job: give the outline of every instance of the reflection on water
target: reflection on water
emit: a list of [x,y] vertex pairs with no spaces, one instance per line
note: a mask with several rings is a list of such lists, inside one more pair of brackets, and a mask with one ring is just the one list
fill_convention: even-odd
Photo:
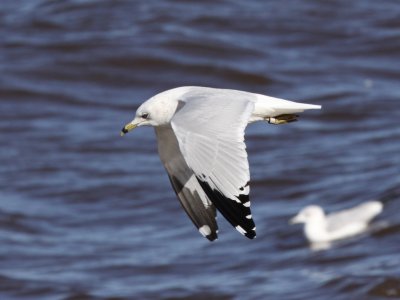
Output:
[[[367,297],[393,297],[399,294],[399,224],[397,214],[399,196],[388,197],[386,192],[399,186],[400,142],[398,99],[399,57],[399,8],[396,2],[354,1],[350,3],[339,2],[297,1],[288,6],[285,2],[198,2],[173,0],[153,1],[66,1],[20,0],[7,1],[0,6],[0,129],[0,173],[0,293],[2,299],[180,299],[263,299],[267,295],[273,299],[363,299]],[[212,244],[201,238],[180,207],[157,155],[153,130],[143,128],[125,139],[119,138],[119,129],[130,119],[139,104],[157,92],[181,85],[197,85],[241,89],[324,106],[322,111],[303,114],[299,122],[285,126],[252,125],[247,130],[246,139],[251,167],[253,215],[259,235],[255,241],[246,240],[220,219],[220,239]],[[314,202],[334,212],[382,195],[386,207],[379,220],[388,222],[389,226],[344,245],[335,245],[327,251],[310,252],[299,228],[288,227],[287,220],[303,206]]]

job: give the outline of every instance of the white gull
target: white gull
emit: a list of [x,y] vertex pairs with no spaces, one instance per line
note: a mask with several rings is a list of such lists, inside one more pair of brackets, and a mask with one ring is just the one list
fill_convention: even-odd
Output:
[[311,243],[324,243],[347,238],[360,234],[366,231],[371,220],[383,211],[383,204],[378,201],[369,201],[351,208],[326,215],[321,207],[316,205],[311,205],[304,208],[295,216],[290,221],[291,224],[304,223],[304,233],[307,239]]
[[216,209],[242,234],[251,239],[255,237],[255,225],[250,211],[249,190],[250,175],[244,136],[244,130],[248,123],[263,121],[273,124],[284,124],[297,120],[297,113],[310,109],[320,109],[319,105],[304,104],[243,91],[202,87],[180,87],[159,93],[143,103],[137,110],[135,118],[122,129],[121,136],[138,126],[154,126],[158,144],[158,151],[173,187],[184,209],[201,234],[211,241],[217,238],[218,227],[216,219]]

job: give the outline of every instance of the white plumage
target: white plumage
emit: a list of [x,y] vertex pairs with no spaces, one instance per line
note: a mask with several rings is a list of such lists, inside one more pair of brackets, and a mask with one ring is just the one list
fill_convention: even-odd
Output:
[[352,208],[337,212],[325,215],[324,211],[320,206],[314,205],[308,206],[304,208],[294,217],[290,221],[290,223],[304,223],[304,233],[309,242],[314,243],[319,243],[330,242],[335,240],[347,238],[364,232],[367,230],[369,222],[375,217],[382,212],[383,206],[381,202],[377,201],[368,201]]
[[159,154],[169,176],[172,185],[183,207],[201,233],[210,240],[216,239],[218,227],[215,220],[216,209],[241,233],[250,238],[255,238],[255,226],[251,216],[249,196],[249,187],[250,175],[246,149],[244,141],[244,130],[248,123],[259,121],[266,121],[277,124],[290,122],[297,118],[293,114],[309,109],[320,109],[318,105],[304,104],[242,91],[201,87],[180,87],[157,94],[145,102],[138,108],[134,120],[125,126],[122,131],[123,134],[138,126],[149,125],[154,127],[157,137]]

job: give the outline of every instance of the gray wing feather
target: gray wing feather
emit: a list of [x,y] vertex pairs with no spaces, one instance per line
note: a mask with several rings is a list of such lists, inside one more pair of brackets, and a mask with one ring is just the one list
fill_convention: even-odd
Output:
[[350,223],[367,223],[371,221],[376,215],[380,213],[381,210],[378,207],[382,204],[376,204],[379,203],[375,201],[371,201],[359,205],[355,207],[338,212],[329,214],[327,217],[327,231],[333,231],[338,230],[346,226]]
[[251,239],[255,237],[255,225],[251,215],[249,195],[249,188],[250,175],[244,138],[244,130],[254,109],[255,96],[247,93],[229,90],[218,90],[201,88],[191,90],[181,97],[183,103],[175,114],[171,122],[171,126],[176,136],[180,152],[188,166],[195,174],[204,192],[222,215],[242,234]]
[[218,226],[216,220],[216,211],[215,207],[204,192],[193,172],[187,165],[179,149],[177,139],[171,127],[163,127],[161,128],[155,128],[158,142],[158,149],[161,160],[163,163],[175,192],[182,206],[194,224],[199,230],[201,234],[211,241],[217,239]]

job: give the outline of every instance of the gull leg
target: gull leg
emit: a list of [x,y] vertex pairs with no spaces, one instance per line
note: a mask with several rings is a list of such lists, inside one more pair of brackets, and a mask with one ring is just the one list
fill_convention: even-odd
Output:
[[273,117],[269,117],[265,118],[265,122],[266,121],[270,124],[279,125],[297,121],[297,118],[300,116],[293,114],[284,114],[277,116]]

